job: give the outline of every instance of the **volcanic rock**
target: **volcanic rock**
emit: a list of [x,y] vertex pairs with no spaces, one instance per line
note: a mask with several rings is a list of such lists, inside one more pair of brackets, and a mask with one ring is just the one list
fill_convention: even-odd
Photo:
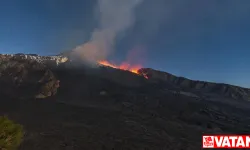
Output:
[[35,59],[25,59],[21,58],[24,56],[19,57],[19,55],[0,55],[0,93],[10,97],[21,98],[45,98],[49,96],[55,95],[59,86],[59,81],[54,75],[52,71],[44,64],[40,62],[39,62]]

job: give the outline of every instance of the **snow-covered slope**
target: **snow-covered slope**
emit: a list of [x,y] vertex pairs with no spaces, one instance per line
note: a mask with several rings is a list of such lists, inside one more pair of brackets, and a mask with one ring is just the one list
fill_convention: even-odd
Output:
[[15,59],[32,60],[36,61],[40,63],[47,64],[54,64],[58,65],[62,63],[66,63],[64,62],[68,61],[68,58],[64,56],[41,56],[34,54],[23,54],[19,53],[21,54],[1,54],[0,57],[1,60],[6,59]]

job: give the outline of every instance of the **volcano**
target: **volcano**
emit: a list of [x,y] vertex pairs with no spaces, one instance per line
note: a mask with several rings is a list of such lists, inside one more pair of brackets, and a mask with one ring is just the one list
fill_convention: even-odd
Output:
[[150,150],[169,149],[199,149],[201,144],[201,134],[229,134],[249,133],[249,109],[250,89],[225,84],[191,80],[183,77],[178,77],[169,73],[126,63],[115,65],[105,60],[97,62],[95,67],[87,65],[71,58],[65,54],[53,56],[41,56],[34,54],[1,54],[0,59],[0,113],[23,126],[25,131],[25,136],[19,148],[21,150],[99,150],[112,150],[128,149],[133,150],[146,149]]
[[141,67],[140,65],[131,65],[128,63],[122,63],[122,64],[118,66],[111,63],[107,61],[99,61],[98,63],[104,66],[106,66],[118,69],[125,70],[129,71],[136,74],[139,74],[138,71]]

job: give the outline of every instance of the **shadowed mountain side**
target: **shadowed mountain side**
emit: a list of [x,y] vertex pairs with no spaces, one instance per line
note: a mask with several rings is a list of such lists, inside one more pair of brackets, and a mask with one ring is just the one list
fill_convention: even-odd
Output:
[[[139,74],[103,66],[92,67],[72,61],[63,62],[59,55],[52,58],[46,57],[49,61],[43,61],[44,57],[22,55],[22,57],[5,56],[0,58],[0,97],[0,115],[6,115],[12,120],[24,126],[25,134],[24,140],[19,149],[24,150],[123,150],[192,150],[201,148],[201,135],[205,133],[210,134],[220,133],[227,134],[244,134],[250,132],[249,106],[248,102],[241,99],[235,99],[229,98],[235,102],[232,106],[227,99],[219,96],[228,96],[223,92],[217,91],[215,87],[221,87],[221,84],[208,83],[181,78],[162,72],[151,69],[143,69],[139,70]],[[220,101],[210,101],[202,96],[207,93],[215,93]],[[44,92],[48,94],[41,100],[37,100],[37,95],[44,94]],[[223,85],[229,88],[242,88],[229,85]],[[203,83],[203,86],[195,86]],[[149,79],[143,78],[147,75]]]
[[214,83],[202,81],[196,81],[192,80],[182,77],[178,77],[166,72],[160,71],[155,70],[150,68],[143,68],[138,71],[142,74],[146,74],[150,80],[154,81],[154,82],[163,84],[163,82],[168,85],[170,84],[173,86],[178,87],[182,90],[196,93],[211,94],[215,94],[219,96],[223,96],[229,98],[231,98],[238,101],[239,100],[244,100],[249,101],[250,99],[250,89],[245,88],[232,85],[225,84],[219,83]]

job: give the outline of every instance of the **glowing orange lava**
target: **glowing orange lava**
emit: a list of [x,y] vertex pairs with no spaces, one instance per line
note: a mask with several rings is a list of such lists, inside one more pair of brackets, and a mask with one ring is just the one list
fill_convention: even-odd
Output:
[[98,63],[102,65],[107,66],[114,68],[121,69],[121,70],[125,70],[135,73],[135,74],[139,74],[138,71],[141,67],[142,69],[142,66],[138,65],[130,65],[130,64],[125,62],[120,65],[115,65],[107,61],[99,61]]

